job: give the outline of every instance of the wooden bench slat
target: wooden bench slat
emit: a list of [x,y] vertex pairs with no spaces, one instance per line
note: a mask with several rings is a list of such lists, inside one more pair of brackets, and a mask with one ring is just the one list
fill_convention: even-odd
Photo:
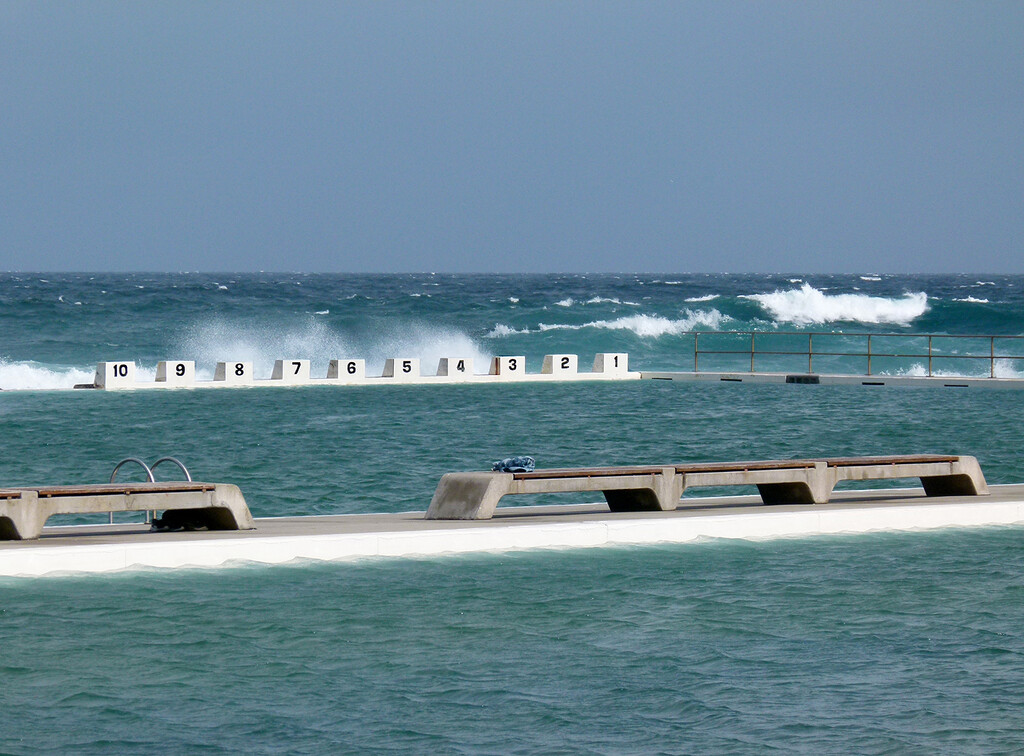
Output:
[[829,467],[882,465],[891,464],[919,464],[941,462],[956,462],[960,457],[953,455],[890,455],[888,456],[860,457],[847,457],[829,458],[825,460]]
[[693,472],[718,472],[760,470],[783,470],[788,469],[811,468],[815,467],[815,461],[806,459],[790,460],[745,461],[730,463],[688,463],[675,465],[676,471],[680,473]]
[[512,473],[514,480],[520,480],[558,478],[578,478],[616,476],[660,474],[663,468],[654,466],[633,466],[631,467],[564,468],[546,469],[536,470],[532,472],[522,472]]
[[791,469],[815,467],[815,460],[799,459],[797,460],[766,460],[729,463],[681,463],[658,466],[617,466],[607,467],[538,469],[532,472],[512,473],[514,480],[578,478],[660,474],[666,467],[674,469],[677,473],[694,472],[715,472],[756,470]]
[[36,491],[39,497],[146,494],[190,492],[204,492],[214,490],[215,484],[188,482],[168,482],[164,483],[136,483],[53,486],[25,489]]

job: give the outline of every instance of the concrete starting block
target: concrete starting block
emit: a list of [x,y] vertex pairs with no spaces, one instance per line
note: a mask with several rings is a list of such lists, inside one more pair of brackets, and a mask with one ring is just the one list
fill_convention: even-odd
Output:
[[558,377],[568,377],[575,376],[578,371],[578,356],[574,354],[557,354],[553,355],[546,355],[543,361],[541,373],[547,375],[552,375]]
[[215,371],[214,381],[230,385],[251,385],[254,380],[254,371],[252,362],[241,361],[239,362],[218,362]]
[[525,356],[519,355],[514,356],[497,356],[492,359],[489,374],[493,376],[498,376],[504,379],[520,379],[526,377],[526,360]]
[[278,381],[282,383],[291,385],[308,383],[310,380],[310,360],[306,359],[293,359],[291,360],[276,360],[273,369],[271,380]]
[[440,358],[436,376],[446,376],[453,380],[467,380],[473,377],[473,358]]
[[146,483],[20,488],[0,491],[0,540],[38,539],[48,518],[57,514],[103,513],[119,511],[175,511],[177,520],[194,529],[203,528],[214,530],[247,530],[256,528],[253,519],[239,488],[229,484],[183,483]]
[[160,361],[157,366],[155,382],[177,387],[193,386],[195,382],[195,361]]
[[393,379],[395,382],[414,381],[420,377],[420,360],[417,358],[390,358],[386,360],[381,378]]
[[133,388],[135,384],[136,367],[134,362],[124,361],[120,362],[102,362],[98,363],[93,383],[99,388],[108,389]]
[[628,366],[628,353],[598,353],[595,357],[592,369],[593,373],[608,375],[624,376],[629,373]]
[[450,473],[442,476],[426,514],[426,519],[490,519],[503,495],[602,491],[611,511],[674,510],[686,488],[716,486],[755,485],[764,504],[822,504],[828,502],[837,483],[844,481],[919,478],[927,496],[968,495],[974,496],[988,494],[988,488],[977,460],[972,456],[903,455],[899,456],[863,457],[725,463],[696,463],[679,465],[538,470],[527,473],[474,472]]
[[366,377],[365,370],[365,360],[361,359],[332,359],[329,363],[327,375],[327,380],[335,380],[341,383],[360,383],[365,382]]

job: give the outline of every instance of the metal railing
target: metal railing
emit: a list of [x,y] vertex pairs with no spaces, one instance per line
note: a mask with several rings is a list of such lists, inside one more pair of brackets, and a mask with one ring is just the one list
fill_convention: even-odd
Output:
[[[749,331],[700,331],[691,333],[694,339],[694,372],[701,372],[701,356],[728,356],[749,358],[749,372],[756,372],[757,358],[778,358],[806,358],[807,373],[813,373],[815,358],[843,358],[848,366],[865,360],[866,375],[872,375],[880,360],[927,360],[927,376],[935,375],[935,363],[986,365],[989,378],[995,378],[997,364],[1005,360],[1009,366],[1023,366],[1024,336],[877,333]],[[702,338],[705,345],[710,341],[744,343],[744,348],[701,348]],[[765,344],[770,341],[800,343],[800,348],[771,348]],[[969,342],[986,345],[979,350],[950,349],[949,344],[970,346]],[[908,343],[907,351],[900,351],[890,345],[892,341]],[[839,340],[838,350],[820,346],[825,339],[832,344]],[[777,369],[780,361],[776,360],[770,369]],[[1007,353],[1011,345],[1015,353]],[[815,349],[815,338],[820,347]]]

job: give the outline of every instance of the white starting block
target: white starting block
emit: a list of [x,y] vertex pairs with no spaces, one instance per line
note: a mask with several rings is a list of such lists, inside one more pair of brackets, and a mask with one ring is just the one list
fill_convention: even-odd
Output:
[[578,371],[578,356],[574,354],[545,355],[542,367],[542,374],[551,375],[558,377],[566,377],[575,376]]
[[420,360],[417,358],[388,358],[385,363],[384,369],[381,377],[390,379],[397,382],[417,380],[420,376]]
[[525,355],[504,355],[491,358],[488,374],[475,374],[473,357],[440,357],[435,374],[422,374],[420,358],[387,358],[381,376],[367,377],[365,359],[330,359],[326,378],[312,378],[310,359],[280,359],[275,361],[271,377],[267,380],[256,380],[253,361],[217,361],[213,380],[196,378],[196,363],[191,360],[158,361],[155,380],[138,384],[136,363],[127,361],[98,362],[93,383],[75,388],[93,387],[107,390],[152,388],[293,385],[419,383],[440,384],[470,382],[502,382],[566,380],[624,380],[641,378],[640,372],[630,372],[628,354],[623,352],[596,354],[591,371],[579,372],[578,354],[549,354],[544,357],[541,373],[527,374]]
[[447,358],[440,358],[436,375],[447,377],[454,381],[467,380],[473,377],[473,358]]
[[129,362],[102,362],[98,363],[94,379],[94,383],[97,387],[107,389],[134,388],[136,368],[134,361]]
[[492,359],[489,374],[501,377],[502,379],[511,380],[526,378],[526,360],[525,356],[519,355],[514,356],[497,356]]
[[276,360],[273,369],[271,380],[291,385],[308,383],[310,380],[310,360],[306,359],[293,359],[291,360]]
[[361,383],[365,381],[365,359],[332,359],[329,363],[327,375],[327,380],[336,380],[341,383]]
[[254,378],[253,362],[243,362],[218,362],[215,371],[214,381],[232,385],[252,385]]
[[628,353],[598,353],[595,357],[593,365],[592,372],[608,375],[626,375],[628,372]]
[[195,382],[195,361],[159,361],[155,381],[169,386],[193,386]]

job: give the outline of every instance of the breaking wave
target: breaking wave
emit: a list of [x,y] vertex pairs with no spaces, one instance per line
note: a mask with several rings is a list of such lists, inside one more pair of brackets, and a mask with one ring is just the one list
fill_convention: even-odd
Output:
[[[1024,378],[1024,373],[1016,367],[1013,360],[996,358],[993,368],[994,375],[990,377],[1009,379],[1019,379]],[[990,378],[988,367],[971,371],[933,370],[931,376],[936,377]],[[927,377],[929,372],[923,363],[915,363],[910,367],[897,370],[891,374],[898,376]],[[879,374],[890,374],[884,371]]]
[[801,325],[840,322],[853,322],[869,324],[881,324],[908,325],[928,310],[928,298],[925,292],[908,293],[899,298],[876,297],[863,294],[827,294],[805,283],[801,288],[784,291],[778,290],[768,294],[742,295],[741,298],[758,302],[776,321]]
[[642,338],[655,338],[667,335],[676,335],[703,328],[717,330],[729,318],[716,310],[706,311],[688,311],[682,319],[676,319],[647,315],[633,315],[611,320],[600,320],[582,324],[539,324],[538,331],[543,332],[557,330],[581,330],[589,328],[611,330],[627,330]]
[[368,334],[344,333],[331,328],[320,319],[311,319],[303,325],[289,328],[264,328],[252,323],[242,324],[226,321],[208,322],[192,327],[179,345],[178,352],[186,358],[196,360],[197,379],[211,380],[217,361],[253,361],[256,378],[269,378],[276,359],[311,358],[314,375],[323,377],[330,359],[351,357],[366,359],[367,374],[379,374],[387,358],[415,357],[421,359],[421,369],[424,374],[433,374],[441,357],[473,358],[477,371],[487,368],[491,355],[469,336],[459,330],[414,323],[397,323]]
[[84,369],[72,367],[57,368],[53,367],[45,367],[35,362],[10,362],[0,359],[0,390],[32,390],[71,389],[77,384],[92,383],[94,376],[94,369]]

